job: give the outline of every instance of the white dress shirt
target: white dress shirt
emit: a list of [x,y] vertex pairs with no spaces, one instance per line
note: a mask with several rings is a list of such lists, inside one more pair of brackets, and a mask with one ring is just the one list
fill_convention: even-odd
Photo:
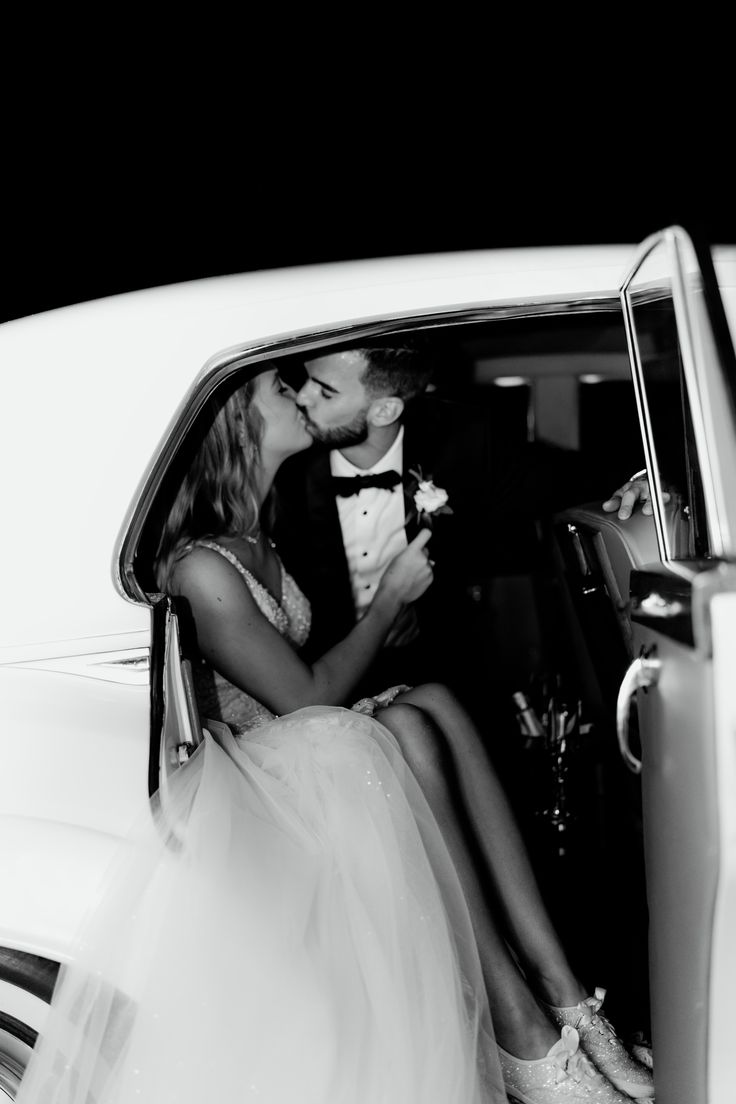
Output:
[[[391,490],[382,488],[364,488],[355,495],[336,498],[357,617],[361,617],[372,600],[381,577],[387,565],[407,544],[403,487],[399,484]],[[331,473],[336,476],[350,476],[372,474],[392,470],[403,473],[403,442],[404,430],[402,426],[394,443],[379,461],[369,469],[358,469],[335,449],[330,454]]]

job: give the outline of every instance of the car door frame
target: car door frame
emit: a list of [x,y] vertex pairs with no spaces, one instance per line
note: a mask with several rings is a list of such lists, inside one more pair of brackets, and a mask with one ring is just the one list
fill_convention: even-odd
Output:
[[[641,771],[649,930],[650,990],[657,1104],[727,1104],[736,1081],[736,1049],[727,1037],[731,1029],[728,995],[736,981],[736,819],[730,809],[736,787],[736,756],[731,745],[736,715],[736,680],[729,671],[729,658],[736,653],[736,570],[733,565],[736,525],[736,421],[733,396],[736,361],[709,251],[678,227],[669,227],[644,241],[620,289],[644,448],[649,471],[660,561],[631,573],[630,607],[635,659],[622,685],[625,706],[636,686],[641,761],[632,756],[628,764]],[[675,560],[665,526],[665,498],[659,476],[632,300],[637,277],[656,249],[666,257],[685,384],[692,414],[694,441],[701,472],[712,558],[707,562]],[[626,734],[619,719],[619,736],[626,754]]]
[[157,595],[153,600],[152,615],[151,668],[151,720],[148,775],[149,798],[155,795],[160,810],[165,816],[170,781],[174,773],[190,759],[203,740],[203,728],[197,705],[191,659],[183,644],[183,632],[176,600],[166,595]]

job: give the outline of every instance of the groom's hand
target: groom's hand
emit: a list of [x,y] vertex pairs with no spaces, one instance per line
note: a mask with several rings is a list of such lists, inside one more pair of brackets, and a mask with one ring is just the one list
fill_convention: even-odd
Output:
[[[618,518],[622,520],[628,519],[639,503],[642,514],[648,516],[652,515],[651,491],[646,472],[642,472],[627,481],[614,492],[611,497],[602,503],[603,510],[607,512],[617,511]],[[671,496],[668,492],[663,492],[663,502],[668,502]]]
[[404,605],[413,602],[423,594],[433,581],[433,562],[429,556],[429,551],[426,546],[432,535],[431,530],[423,528],[408,545],[390,561],[380,580],[379,589],[390,590]]

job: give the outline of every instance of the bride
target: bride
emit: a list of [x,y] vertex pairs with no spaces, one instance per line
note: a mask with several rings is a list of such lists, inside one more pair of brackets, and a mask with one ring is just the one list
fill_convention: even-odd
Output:
[[[298,656],[311,628],[309,604],[284,569],[266,531],[271,487],[282,460],[312,443],[291,391],[269,367],[253,380],[211,398],[191,464],[163,523],[156,565],[158,585],[190,610],[201,660],[194,672],[205,737],[189,761],[175,774],[164,817],[133,832],[110,876],[103,904],[81,932],[73,963],[61,971],[48,1021],[21,1085],[19,1104],[172,1104],[266,1102],[273,1104],[525,1104],[617,1104],[654,1095],[650,1071],[629,1055],[600,1011],[603,990],[589,997],[569,966],[545,910],[503,791],[481,750],[470,764],[477,789],[457,787],[448,764],[431,758],[438,731],[462,730],[466,746],[481,749],[469,717],[444,686],[396,687],[347,709],[351,694],[401,612],[432,584],[425,530],[388,567],[366,614],[345,639],[309,667]],[[458,804],[474,795],[493,806],[492,830],[479,843],[503,916],[503,932],[488,907],[481,873]]]

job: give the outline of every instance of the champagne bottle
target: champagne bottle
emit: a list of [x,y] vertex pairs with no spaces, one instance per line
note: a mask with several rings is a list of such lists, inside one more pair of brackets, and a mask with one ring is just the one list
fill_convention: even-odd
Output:
[[524,747],[530,747],[534,740],[545,735],[544,729],[533,707],[524,693],[519,691],[513,694],[513,701],[516,708],[516,715],[520,730],[525,739]]

